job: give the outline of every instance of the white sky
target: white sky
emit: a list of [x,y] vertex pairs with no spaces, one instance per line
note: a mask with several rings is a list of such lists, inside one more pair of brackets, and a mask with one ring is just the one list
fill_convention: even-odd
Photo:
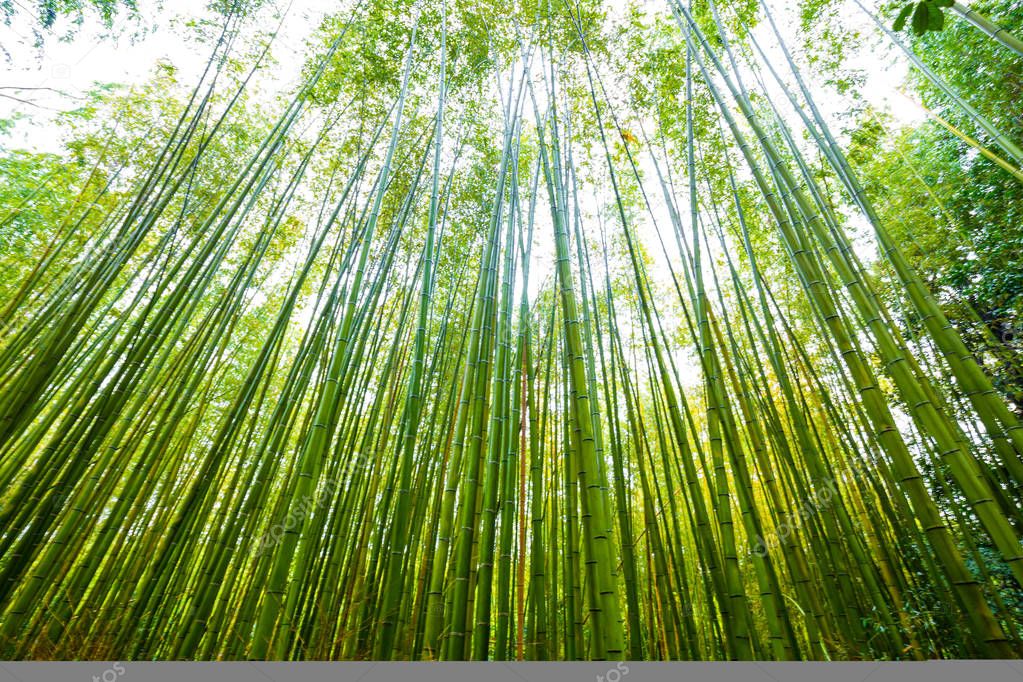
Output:
[[[63,24],[57,23],[57,36],[49,36],[41,49],[34,47],[33,29],[35,20],[28,0],[16,0],[19,12],[10,26],[0,25],[0,44],[10,56],[0,62],[0,118],[17,112],[32,114],[37,121],[35,126],[18,126],[25,146],[34,149],[55,150],[57,139],[49,129],[47,111],[74,108],[75,99],[97,82],[131,85],[145,81],[159,60],[167,60],[178,68],[182,83],[203,66],[208,50],[184,39],[190,30],[181,21],[202,16],[207,0],[139,0],[143,26],[147,29],[143,36],[107,36],[98,22],[88,20],[69,42],[59,38]],[[840,9],[846,25],[861,30],[866,39],[859,49],[848,55],[847,66],[863,70],[868,80],[861,93],[874,107],[892,112],[898,122],[916,122],[924,114],[897,92],[906,74],[905,59],[888,45],[861,11],[850,1]],[[300,60],[303,41],[326,12],[338,5],[327,0],[294,0],[274,51],[282,72],[293,72]],[[795,3],[774,0],[770,3],[791,48],[799,44],[792,15]],[[822,86],[818,102],[828,115],[836,115],[849,104]],[[771,57],[779,54],[765,32],[761,44]],[[68,96],[47,90],[18,90],[14,88],[53,88]],[[30,100],[40,106],[31,106],[10,98]],[[650,1],[652,8],[664,4]]]
[[[55,111],[74,109],[77,98],[97,83],[115,83],[127,86],[144,83],[160,61],[168,61],[177,68],[179,81],[186,84],[197,79],[208,57],[209,48],[189,39],[192,30],[183,24],[188,20],[210,16],[205,10],[208,0],[138,0],[141,22],[136,24],[115,19],[114,30],[126,23],[129,30],[113,36],[96,21],[88,21],[68,41],[59,38],[68,21],[56,24],[56,36],[49,36],[41,49],[35,47],[32,32],[35,20],[28,10],[30,0],[14,0],[21,7],[11,26],[0,26],[0,96],[0,113],[0,119],[16,113],[30,114],[34,119],[31,125],[19,125],[14,143],[33,150],[58,151],[59,139],[51,133],[50,116]],[[277,73],[293,77],[301,63],[304,39],[317,27],[325,13],[337,7],[337,3],[326,0],[294,0],[280,33],[275,40],[274,55],[279,63]],[[269,14],[273,7],[287,5],[286,0],[270,0],[264,14]],[[9,96],[33,101],[37,106],[14,101]],[[146,29],[139,35],[130,35],[138,25]],[[20,90],[16,88],[46,88],[41,90]],[[6,61],[3,56],[4,49],[11,55]]]
[[[42,48],[36,48],[33,30],[37,19],[29,13],[30,0],[14,0],[22,9],[10,27],[0,25],[0,61],[5,50],[10,55],[0,68],[0,118],[23,112],[32,118],[19,123],[10,139],[0,139],[0,146],[15,146],[37,151],[59,152],[62,142],[51,121],[56,111],[74,109],[78,98],[96,83],[140,84],[149,78],[158,62],[167,61],[176,66],[178,81],[187,84],[198,78],[208,56],[208,47],[189,38],[193,31],[184,22],[205,16],[206,0],[139,0],[142,34],[111,37],[96,21],[88,22],[69,40],[60,40],[61,24],[56,27],[57,35],[48,37]],[[861,10],[850,0],[841,7],[843,24],[865,35],[864,43],[846,57],[846,66],[862,70],[867,80],[860,94],[875,108],[891,112],[897,122],[914,123],[925,115],[897,91],[906,76],[906,59],[881,35]],[[275,80],[264,78],[260,85],[264,92],[272,92],[274,81],[292,87],[304,56],[304,41],[315,29],[326,12],[338,10],[338,3],[327,0],[293,0],[281,33],[275,40]],[[808,68],[804,73],[824,114],[830,118],[836,133],[844,128],[838,117],[847,111],[851,102],[820,82]],[[671,280],[650,222],[636,226],[638,235],[656,261],[649,274],[658,285],[671,289]],[[782,0],[768,0],[789,47],[799,54],[802,42],[796,31],[795,3]],[[542,234],[538,234],[530,285],[531,295],[538,293],[553,265],[552,254]],[[757,38],[784,79],[790,75],[767,25],[759,28]],[[670,230],[665,207],[655,191],[652,198],[661,228]],[[871,239],[856,244],[864,259],[873,258]],[[644,0],[650,10],[664,10],[664,0]],[[784,115],[791,115],[784,94],[776,96]],[[11,96],[33,101],[35,106],[13,100]],[[683,368],[688,364],[682,356],[675,357]],[[272,0],[264,15],[269,15],[275,7]],[[727,14],[727,3],[719,0],[719,6]],[[258,27],[268,31],[272,26],[267,22]],[[288,0],[275,0],[282,7]],[[793,119],[796,131],[802,127]]]

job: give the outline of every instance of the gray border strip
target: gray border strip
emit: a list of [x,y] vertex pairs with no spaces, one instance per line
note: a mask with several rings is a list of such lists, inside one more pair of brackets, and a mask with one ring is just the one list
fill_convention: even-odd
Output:
[[529,663],[494,662],[490,663],[306,662],[175,662],[127,663],[109,662],[0,662],[0,682],[178,682],[216,680],[231,682],[450,682],[483,680],[487,682],[576,682],[677,682],[681,680],[720,680],[728,682],[885,682],[889,681],[930,682],[1023,682],[1023,663],[1016,661],[939,661],[916,663],[878,662],[804,663],[737,662],[733,663],[698,662],[670,663],[645,662]]

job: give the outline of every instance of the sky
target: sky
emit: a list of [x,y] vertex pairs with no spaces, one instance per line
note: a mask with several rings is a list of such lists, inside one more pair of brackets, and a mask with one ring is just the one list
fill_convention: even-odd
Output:
[[[59,39],[68,21],[56,26],[57,37],[49,36],[41,48],[35,46],[33,28],[35,19],[27,9],[33,0],[14,0],[21,8],[9,27],[0,25],[0,88],[0,100],[0,119],[17,113],[30,114],[34,119],[30,125],[18,126],[14,144],[36,151],[59,151],[59,139],[52,134],[51,118],[54,112],[75,108],[76,100],[96,83],[114,83],[129,86],[143,83],[152,75],[157,64],[163,61],[175,65],[180,83],[188,83],[197,79],[208,57],[209,47],[188,41],[187,21],[209,16],[205,9],[209,0],[138,0],[141,23],[127,22],[129,30],[114,36],[95,19],[87,20],[70,41]],[[325,0],[294,0],[275,43],[278,74],[294,74],[301,64],[303,41],[316,27],[324,15],[339,4]],[[270,7],[287,5],[283,0],[269,0]],[[30,104],[13,100],[11,95],[34,103]]]
[[[17,113],[31,113],[36,120],[35,126],[18,126],[25,147],[37,150],[57,151],[58,140],[49,129],[46,113],[75,107],[75,99],[97,82],[137,85],[149,77],[160,60],[170,61],[177,69],[184,83],[190,73],[198,74],[206,58],[206,49],[182,39],[189,33],[183,22],[203,15],[207,0],[138,0],[144,34],[112,36],[95,20],[87,21],[71,40],[59,40],[62,24],[56,26],[58,37],[49,36],[41,48],[35,46],[31,0],[15,0],[19,10],[10,26],[0,25],[0,118]],[[861,30],[867,39],[846,60],[850,67],[862,69],[867,79],[862,94],[874,107],[891,112],[897,122],[914,123],[924,114],[898,91],[906,75],[905,61],[896,51],[886,48],[864,13],[852,2],[845,2],[840,8],[845,24]],[[326,0],[293,0],[275,50],[281,73],[293,72],[301,62],[303,39],[337,3]],[[770,0],[791,47],[799,42],[790,16],[793,2]],[[820,91],[819,103],[828,115],[837,115],[848,103],[811,78],[811,85]],[[780,54],[766,37],[762,42],[770,57],[780,59]],[[663,4],[660,0],[649,1],[651,7]]]
[[[58,23],[55,34],[38,47],[33,32],[37,20],[30,12],[32,0],[14,0],[22,9],[9,26],[0,25],[0,58],[4,64],[0,74],[0,119],[24,113],[31,117],[19,123],[7,139],[0,139],[0,147],[18,147],[34,151],[60,152],[61,139],[52,122],[59,111],[76,108],[79,98],[97,83],[117,83],[128,87],[146,82],[159,62],[168,62],[176,68],[178,81],[186,85],[197,80],[208,58],[208,47],[190,40],[187,22],[206,16],[206,0],[139,0],[141,24],[128,23],[129,30],[114,37],[95,20],[87,21],[70,40],[59,39],[64,30]],[[898,92],[906,76],[905,58],[881,37],[863,12],[850,0],[839,7],[844,25],[860,30],[865,39],[847,56],[846,65],[862,70],[866,80],[861,92],[872,107],[889,112],[897,123],[914,124],[922,118],[923,112]],[[314,31],[326,13],[338,9],[336,0],[292,0],[274,48],[276,63],[269,82],[265,73],[260,90],[270,96],[276,87],[292,87],[304,58],[304,39]],[[843,129],[840,118],[851,102],[814,78],[812,70],[803,71],[822,111],[832,121],[835,132]],[[651,251],[655,261],[649,273],[653,282],[669,290],[672,286],[670,273],[657,245],[659,241],[652,221],[643,220],[637,227],[637,236]],[[553,250],[543,237],[537,239],[529,291],[534,301],[553,267]],[[790,49],[801,45],[792,1],[768,0]],[[756,36],[783,77],[788,75],[783,58],[767,25],[761,25]],[[655,195],[652,215],[662,230],[671,230],[664,203]],[[855,242],[861,259],[870,260],[876,251],[870,238]],[[698,377],[697,368],[681,354],[675,361]],[[644,0],[648,9],[664,11],[664,0]],[[283,7],[287,0],[271,0],[266,15]],[[775,102],[785,102],[785,96],[776,90]],[[644,175],[654,177],[652,168],[644,168]],[[592,215],[596,205],[582,208]]]

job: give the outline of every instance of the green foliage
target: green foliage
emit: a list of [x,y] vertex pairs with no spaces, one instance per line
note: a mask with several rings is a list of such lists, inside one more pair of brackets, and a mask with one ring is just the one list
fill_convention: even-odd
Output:
[[944,9],[950,7],[954,4],[954,0],[923,0],[922,2],[910,3],[902,8],[893,23],[893,30],[900,33],[909,21],[914,35],[920,36],[929,31],[941,31],[944,27],[945,22]]
[[[868,110],[852,131],[850,154],[898,239],[907,245],[907,252],[938,294],[950,318],[981,351],[978,355],[996,378],[996,384],[1023,414],[1023,375],[1019,370],[1023,354],[1020,330],[1023,322],[1023,187],[1017,179],[983,157],[951,133],[931,121],[890,135],[888,123]],[[931,33],[919,38],[918,52],[945,81],[1014,140],[1023,139],[1023,122],[1013,113],[1015,104],[1023,94],[1023,67],[1020,60],[966,22],[952,22],[939,33]],[[1018,32],[1023,27],[1014,0],[987,3],[983,10],[1004,18],[1005,29]],[[912,82],[930,108],[945,107],[945,97],[928,81],[915,75]],[[942,112],[954,125],[975,135],[971,121],[953,107]]]
[[[825,0],[805,1],[793,58],[757,2],[632,3],[475,0],[361,0],[328,15],[310,39],[296,80],[262,81],[269,37],[245,20],[252,3],[214,3],[215,16],[186,25],[212,52],[202,81],[187,84],[169,62],[134,89],[102,84],[52,125],[57,154],[0,147],[0,656],[26,658],[189,659],[739,658],[778,659],[1009,657],[1019,651],[1023,570],[1018,564],[1023,440],[1017,417],[1020,361],[1010,337],[1023,316],[1023,197],[1014,178],[935,125],[895,131],[886,117],[863,110],[838,139],[815,102],[861,83],[843,64],[852,39]],[[979,109],[1018,138],[1019,66],[993,61],[990,42],[957,26],[918,35],[913,46]],[[785,62],[764,65],[751,41],[766,39]],[[911,84],[932,107],[944,102],[929,83]],[[971,122],[946,106],[942,113],[964,128]],[[30,121],[0,121],[2,134]]]
[[8,24],[18,12],[32,13],[37,19],[39,29],[46,32],[54,29],[61,17],[68,17],[74,26],[81,25],[87,16],[96,16],[106,28],[111,28],[118,14],[124,12],[131,19],[137,16],[138,9],[136,0],[30,0],[26,3],[15,0],[1,0],[0,5],[0,15]]

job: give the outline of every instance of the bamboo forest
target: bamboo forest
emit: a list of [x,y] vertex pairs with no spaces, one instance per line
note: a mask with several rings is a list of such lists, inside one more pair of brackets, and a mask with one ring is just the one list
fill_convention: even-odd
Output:
[[24,34],[0,49],[11,75],[98,26],[97,44],[162,36],[169,52],[129,85],[97,80],[68,98],[40,100],[60,84],[0,84],[0,550],[0,658],[55,660],[868,660],[1023,658],[1023,41],[1021,0],[337,0],[310,14],[311,0],[205,0],[176,21],[150,22],[173,4],[126,0],[0,2],[0,35]]

